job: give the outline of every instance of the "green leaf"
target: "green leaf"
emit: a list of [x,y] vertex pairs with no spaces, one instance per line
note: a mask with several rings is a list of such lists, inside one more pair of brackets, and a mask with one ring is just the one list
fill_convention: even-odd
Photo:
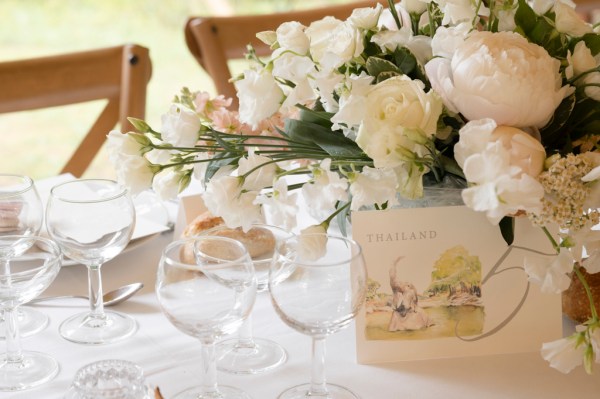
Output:
[[324,151],[332,157],[337,159],[342,158],[359,158],[368,159],[355,142],[347,138],[339,131],[333,131],[318,124],[299,120],[287,119],[285,125],[285,130],[289,138],[300,143],[317,146],[316,149],[320,149]]
[[576,100],[575,93],[563,99],[555,111],[550,121],[540,131],[543,143],[550,149],[556,149],[562,146],[564,139],[563,128],[570,118],[575,106]]
[[499,225],[502,236],[507,244],[507,245],[511,245],[514,241],[514,232],[515,222],[513,217],[507,217],[502,218]]
[[300,104],[296,106],[300,109],[300,120],[307,121],[305,122],[315,123],[327,128],[331,128],[332,124],[331,119],[335,114],[330,112],[314,110]]
[[218,170],[223,167],[229,165],[236,165],[241,157],[240,155],[233,157],[234,153],[223,152],[216,155],[208,164],[205,175],[204,182],[208,183]]
[[398,48],[393,52],[394,61],[397,66],[404,74],[408,75],[414,71],[417,66],[417,61],[415,57],[408,49],[404,48]]
[[390,61],[377,57],[368,57],[366,64],[366,68],[369,75],[376,77],[382,73],[387,72],[395,72],[399,74],[403,72],[395,64]]
[[386,71],[388,72],[383,72],[378,75],[377,76],[376,82],[379,83],[384,81],[390,78],[401,75],[402,74],[397,72],[391,71]]

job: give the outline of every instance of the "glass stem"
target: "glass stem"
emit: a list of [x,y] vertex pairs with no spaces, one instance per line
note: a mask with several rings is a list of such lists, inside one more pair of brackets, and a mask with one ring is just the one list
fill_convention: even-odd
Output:
[[103,297],[103,293],[101,275],[101,264],[92,264],[88,266],[88,281],[89,293],[90,311],[92,316],[98,318],[104,318]]
[[20,363],[23,359],[19,335],[19,330],[17,312],[17,307],[11,307],[4,310],[5,335],[6,345],[6,358],[8,363]]
[[202,392],[204,394],[218,394],[217,379],[217,372],[216,363],[215,346],[214,341],[204,342],[203,340],[202,345]]
[[242,348],[254,348],[252,321],[251,313],[243,323],[240,328],[238,334],[238,341],[235,347]]
[[312,357],[311,380],[309,392],[307,396],[326,396],[328,392],[326,387],[325,366],[326,350],[324,337],[313,337],[312,344]]

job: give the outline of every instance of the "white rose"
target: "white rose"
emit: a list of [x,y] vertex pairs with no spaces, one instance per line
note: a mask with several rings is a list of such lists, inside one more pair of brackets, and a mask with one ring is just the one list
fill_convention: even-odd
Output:
[[309,49],[310,44],[308,36],[306,35],[304,31],[306,27],[298,22],[294,21],[286,22],[280,25],[276,30],[277,40],[281,48],[292,51],[299,54],[307,54]]
[[587,33],[592,33],[592,26],[586,23],[575,10],[575,6],[570,6],[558,0],[554,5],[554,11],[556,15],[555,22],[556,29],[560,32],[575,37],[580,37]]
[[[364,51],[363,34],[349,22],[334,23],[333,21],[327,25],[331,24],[334,29],[324,34],[327,36],[327,40],[324,44],[321,38],[316,37],[317,34],[323,34],[322,29],[312,30],[314,23],[305,31],[310,38],[311,46],[311,53],[314,60],[318,63],[326,70],[333,70],[356,57],[357,57]],[[326,20],[332,17],[325,17]]]
[[196,143],[198,139],[199,129],[201,124],[199,116],[195,112],[180,104],[172,104],[168,113],[161,116],[162,127],[161,132],[162,140],[177,147],[193,147]]
[[469,120],[488,118],[494,119],[498,125],[521,127],[537,126],[542,127],[548,122],[564,97],[572,92],[572,88],[568,86],[561,87],[562,81],[559,71],[560,61],[551,57],[542,47],[529,42],[519,34],[511,32],[501,32],[495,33],[485,32],[473,32],[455,52],[450,62],[442,58],[435,58],[428,62],[425,68],[434,90],[441,95],[446,106],[453,112],[459,112]]
[[235,83],[240,104],[239,109],[239,118],[241,122],[248,124],[256,128],[260,122],[276,113],[279,109],[284,96],[282,91],[273,77],[269,72],[264,70],[259,72],[252,70],[246,70],[244,73],[244,78]]
[[403,148],[423,154],[423,149],[414,141],[410,131],[418,131],[430,138],[435,135],[437,128],[437,122],[442,111],[442,103],[438,96],[432,91],[425,93],[423,82],[403,76],[388,79],[372,87],[367,95],[367,103],[365,116],[359,130],[356,142],[365,153],[374,160],[375,167],[387,167],[394,168],[405,162],[405,155],[401,152]]
[[379,2],[374,8],[367,7],[363,8],[358,8],[354,10],[348,20],[351,24],[357,28],[364,29],[368,30],[376,27],[378,20],[383,8]]
[[273,180],[275,176],[277,166],[270,158],[255,154],[254,151],[251,151],[247,157],[242,157],[239,161],[238,175],[242,176],[254,169],[254,171],[244,178],[243,188],[247,190],[260,190],[273,184]]

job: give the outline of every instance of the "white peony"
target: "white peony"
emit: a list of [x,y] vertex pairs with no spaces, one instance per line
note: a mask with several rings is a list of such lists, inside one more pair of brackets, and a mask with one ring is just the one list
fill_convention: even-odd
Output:
[[256,128],[260,122],[276,113],[279,109],[284,97],[283,93],[272,75],[266,70],[259,71],[249,70],[244,71],[244,78],[235,83],[240,104],[239,109],[239,117],[240,121]]
[[529,42],[519,34],[511,32],[479,32],[475,31],[458,47],[451,60],[436,57],[425,65],[427,74],[435,91],[439,93],[444,100],[445,105],[453,112],[459,112],[468,120],[487,118],[494,119],[498,125],[521,127],[542,127],[549,121],[558,105],[573,89],[569,86],[561,87],[560,61],[551,57],[544,48]]
[[161,116],[162,127],[161,132],[162,140],[176,147],[192,147],[197,143],[201,123],[199,117],[195,112],[180,104],[172,104],[168,113]]

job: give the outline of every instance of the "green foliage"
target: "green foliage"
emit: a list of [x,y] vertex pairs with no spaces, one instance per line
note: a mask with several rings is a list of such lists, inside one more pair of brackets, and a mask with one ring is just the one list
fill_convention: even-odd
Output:
[[448,249],[443,253],[435,263],[432,273],[432,284],[429,289],[439,286],[454,286],[463,282],[469,283],[473,285],[481,285],[481,263],[478,257],[470,254],[464,247],[459,245]]

